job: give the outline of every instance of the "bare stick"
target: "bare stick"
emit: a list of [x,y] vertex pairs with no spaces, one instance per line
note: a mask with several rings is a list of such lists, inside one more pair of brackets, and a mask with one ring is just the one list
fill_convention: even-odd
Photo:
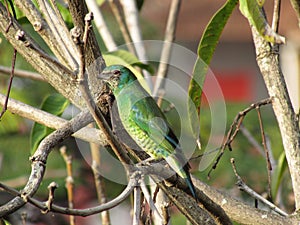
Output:
[[[49,113],[39,109],[33,107],[18,101],[10,98],[8,104],[8,110],[13,113],[23,117],[41,124],[53,129],[58,129],[62,127],[68,121],[60,117],[55,116]],[[96,143],[100,145],[106,145],[107,143],[104,138],[104,134],[101,130],[93,128],[85,127],[73,134],[74,137],[79,138],[85,141],[90,142]],[[83,111],[84,116],[83,120],[86,121],[86,125],[93,121],[91,114],[86,110]],[[0,93],[0,105],[3,105],[6,97]]]
[[[51,204],[50,211],[53,212],[69,215],[84,216],[88,216],[96,214],[106,210],[108,210],[118,205],[122,202],[127,199],[128,196],[132,193],[134,188],[138,185],[139,181],[141,178],[141,174],[138,172],[134,172],[130,177],[127,187],[124,189],[122,193],[112,200],[104,204],[94,207],[83,209],[71,209],[67,207],[62,207],[55,204]],[[30,196],[27,196],[27,201],[32,204],[44,211],[48,209],[46,202],[42,202]],[[14,196],[20,196],[20,192],[16,190],[1,183],[0,182],[0,187],[1,189],[6,191]]]
[[117,45],[116,44],[111,33],[108,28],[104,19],[101,11],[100,8],[97,3],[96,0],[88,0],[90,1],[86,1],[86,3],[90,11],[94,13],[93,14],[95,18],[95,23],[98,30],[98,31],[102,37],[102,41],[103,40],[108,51],[111,51],[116,50]]
[[270,160],[269,154],[269,150],[266,141],[266,139],[263,126],[263,122],[261,116],[260,110],[258,106],[256,109],[257,111],[259,123],[262,140],[262,143],[264,150],[266,161],[267,166],[268,182],[268,194],[270,199],[272,200],[271,187],[271,176],[272,166]]
[[227,133],[225,140],[220,149],[220,152],[214,163],[212,167],[209,171],[208,174],[208,178],[209,178],[212,171],[213,170],[215,169],[221,158],[224,153],[225,148],[228,147],[231,152],[232,148],[231,150],[231,144],[234,139],[236,136],[239,130],[243,120],[247,113],[248,113],[252,110],[262,106],[265,105],[269,104],[272,102],[271,98],[268,98],[252,104],[248,107],[242,111],[238,113],[234,119],[233,123],[232,123],[228,132]]
[[166,28],[165,33],[164,43],[160,59],[159,64],[157,75],[157,79],[154,88],[153,92],[153,96],[157,96],[159,89],[163,88],[163,81],[167,74],[168,68],[169,59],[170,59],[171,50],[172,43],[175,39],[175,35],[178,16],[181,3],[181,0],[172,0],[170,8],[169,15]]
[[295,197],[295,209],[296,211],[300,210],[300,176],[299,178],[300,170],[300,136],[299,123],[295,112],[293,108],[286,84],[280,65],[278,51],[274,51],[274,48],[267,42],[261,36],[253,26],[252,28],[252,33],[256,51],[257,61],[259,67],[270,97],[272,98],[272,106],[277,120],[281,135],[286,157],[290,171],[294,195]]
[[[43,81],[45,82],[44,78],[40,75],[37,73],[25,70],[17,69],[14,70],[14,75],[19,77],[26,78],[39,81]],[[11,73],[11,68],[3,66],[0,66],[0,72],[6,75]]]
[[139,225],[140,223],[141,207],[141,188],[138,186],[137,185],[134,189],[133,193],[135,194],[133,196],[134,200],[133,198],[134,203],[133,212],[134,216],[133,214],[133,223],[131,224],[135,225]]
[[78,57],[79,55],[73,42],[72,41],[67,28],[58,9],[57,10],[56,4],[52,4],[53,8],[50,5],[48,1],[44,0],[38,0],[39,6],[41,7],[39,7],[45,18],[53,36],[54,36],[59,47],[59,49],[63,54],[66,59],[68,59],[67,62],[69,63],[72,70],[76,70],[78,67],[78,61],[79,61]]
[[136,55],[136,53],[134,47],[133,47],[131,38],[125,22],[124,20],[124,16],[122,10],[120,10],[119,4],[118,6],[119,1],[113,0],[109,0],[109,3],[113,13],[116,19],[119,26],[119,27],[129,51],[133,54]]
[[[102,178],[100,171],[101,171],[100,165],[101,167],[101,155],[99,149],[100,146],[99,145],[94,143],[90,143],[91,154],[92,158],[92,166],[91,166],[94,176],[95,185],[97,192],[98,202],[101,204],[103,204],[107,202],[107,200],[105,194],[105,188],[103,180],[103,176]],[[109,215],[109,211],[105,211],[101,212],[101,221],[103,225],[107,225],[111,224]],[[94,127],[94,123],[90,124],[89,123],[89,127]]]
[[254,198],[260,201],[271,209],[278,213],[279,214],[283,216],[287,216],[289,215],[280,209],[275,205],[261,196],[248,186],[245,183],[242,179],[238,174],[235,166],[235,162],[234,158],[231,158],[231,162],[234,173],[237,179],[238,180],[236,184],[237,184],[240,190],[244,191]]
[[49,187],[47,187],[49,191],[48,195],[48,199],[45,204],[47,208],[45,209],[47,210],[43,210],[43,213],[48,213],[51,209],[52,203],[53,205],[54,197],[54,193],[57,188],[58,188],[58,184],[54,182],[52,182],[47,186]]
[[[0,120],[6,111],[10,93],[11,91],[12,84],[14,76],[15,65],[17,53],[17,51],[14,47],[14,50],[12,58],[12,64],[10,74],[9,82],[7,90],[5,102],[3,106],[2,110],[0,113]],[[9,29],[12,24],[12,16],[8,8],[8,4],[5,0],[7,13],[8,14],[11,21],[7,28],[6,27],[6,31],[7,33]],[[16,19],[16,13],[13,5],[11,1],[9,1],[11,8],[12,9],[14,18]]]
[[277,34],[279,26],[280,14],[281,4],[281,0],[274,0],[273,16],[272,21],[272,28]]
[[12,61],[12,65],[11,72],[9,80],[8,88],[7,89],[6,98],[1,112],[0,113],[0,121],[1,119],[5,112],[6,112],[8,103],[9,97],[11,90],[13,80],[14,76],[15,63],[16,61],[17,51],[15,48],[14,51]]
[[159,211],[155,205],[146,186],[144,181],[141,181],[140,186],[143,193],[145,197],[145,198],[149,205],[151,209],[154,213],[156,217],[160,219],[160,223],[161,225],[163,220],[162,217],[159,212]]
[[[138,58],[142,61],[147,61],[147,59],[145,47],[142,41],[143,41],[139,23],[138,16],[138,12],[135,0],[122,0],[121,2],[122,4],[125,17],[125,20],[133,42],[134,47],[135,47]],[[146,81],[151,91],[152,91],[153,87],[152,79],[150,73],[144,70],[143,73]]]
[[[69,208],[74,208],[74,195],[73,197],[74,182],[72,170],[72,156],[68,155],[66,151],[66,146],[62,146],[60,149],[60,152],[65,162],[67,171],[66,185],[68,200],[68,204]],[[75,225],[75,217],[72,215],[69,216],[70,225]]]

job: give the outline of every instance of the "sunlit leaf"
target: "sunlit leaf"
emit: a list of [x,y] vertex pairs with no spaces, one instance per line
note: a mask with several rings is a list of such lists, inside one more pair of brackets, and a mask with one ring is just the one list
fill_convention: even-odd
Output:
[[272,43],[276,43],[280,44],[285,43],[285,37],[281,36],[274,31],[273,30],[268,23],[265,17],[261,7],[257,1],[251,0],[240,0],[240,10],[244,16],[248,19],[249,23],[256,28],[260,35],[267,41]]
[[189,96],[191,100],[189,103],[189,118],[193,127],[193,131],[196,136],[200,127],[195,122],[196,119],[197,121],[200,114],[201,97],[202,95],[202,89],[208,69],[208,65],[209,65],[219,40],[221,34],[226,24],[228,19],[239,0],[228,0],[212,18],[206,28],[198,46],[198,57],[196,62],[194,66],[193,76],[190,82],[189,89]]
[[148,64],[142,63],[136,56],[129,52],[125,50],[117,50],[104,54],[107,55],[112,55],[118,57],[119,57],[123,60],[128,64],[132,66],[136,66],[142,69],[146,70],[150,73],[153,74],[154,72],[154,70],[152,66]]

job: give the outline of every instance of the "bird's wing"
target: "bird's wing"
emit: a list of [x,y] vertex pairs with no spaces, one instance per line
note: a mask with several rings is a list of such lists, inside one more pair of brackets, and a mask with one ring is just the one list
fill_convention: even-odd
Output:
[[180,149],[179,143],[177,138],[171,129],[164,115],[159,108],[152,97],[146,97],[134,103],[131,108],[130,116],[135,123],[140,128],[154,141],[161,146],[166,150],[171,153],[173,153],[175,148]]

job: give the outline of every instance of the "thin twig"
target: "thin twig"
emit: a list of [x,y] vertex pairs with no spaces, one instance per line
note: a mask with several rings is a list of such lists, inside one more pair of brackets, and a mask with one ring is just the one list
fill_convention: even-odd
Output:
[[[265,152],[264,149],[257,141],[246,127],[242,124],[240,127],[240,130],[241,132],[248,141],[258,152],[260,154],[263,156],[265,156]],[[269,158],[271,165],[272,169],[271,173],[273,170],[274,172],[277,165],[277,163],[273,156],[271,146],[270,141],[268,137],[269,136],[265,136],[266,140],[266,145],[268,150],[269,148]]]
[[72,70],[76,70],[78,66],[78,55],[79,55],[73,42],[72,41],[65,23],[64,22],[62,17],[55,3],[51,7],[48,1],[44,0],[38,0],[41,12],[42,12],[48,24],[51,31],[59,46],[59,49],[65,58],[68,59],[67,61],[70,66]]
[[144,181],[141,181],[140,186],[145,198],[149,205],[151,209],[154,213],[157,219],[158,218],[159,218],[161,223],[159,224],[162,224],[163,219],[154,203],[146,186]]
[[119,26],[121,32],[126,44],[126,46],[131,53],[135,55],[136,55],[136,52],[134,47],[133,47],[131,38],[125,22],[123,13],[118,4],[119,2],[120,1],[113,0],[109,0],[109,3],[115,18]]
[[[15,65],[16,61],[17,54],[17,50],[14,48],[12,59],[12,63],[11,68],[9,81],[7,90],[5,102],[3,106],[2,111],[0,113],[0,121],[2,117],[3,116],[7,109],[8,102],[10,93],[11,92],[12,84],[14,76]],[[7,33],[9,28],[12,24],[12,17],[9,11],[7,2],[6,0],[6,5],[7,13],[9,16],[11,20],[11,22],[7,28],[6,31]],[[14,18],[16,19],[16,13],[13,5],[11,1],[8,2],[11,4],[11,5],[13,13]]]
[[[17,76],[22,78],[26,78],[39,81],[44,81],[45,83],[45,80],[40,74],[30,71],[18,69],[15,69],[14,72],[14,76]],[[6,75],[9,75],[11,72],[11,68],[3,66],[0,66],[0,73],[2,73]]]
[[[140,172],[135,172],[130,176],[128,184],[126,187],[122,192],[122,193],[112,200],[104,204],[84,209],[71,209],[67,207],[62,207],[52,203],[51,206],[51,212],[54,212],[69,215],[84,216],[88,216],[92,215],[97,214],[103,211],[108,210],[118,205],[124,201],[133,191],[133,189],[138,185],[140,178],[141,180],[141,176]],[[41,202],[41,201],[29,196],[27,196],[27,201],[32,204],[34,205],[43,211],[48,209],[46,202]],[[21,193],[15,189],[12,188],[0,183],[0,188],[13,195],[14,196],[20,196]]]
[[12,65],[11,72],[9,80],[8,88],[7,89],[6,98],[1,112],[0,113],[0,121],[1,119],[5,112],[6,112],[9,98],[12,86],[12,84],[14,76],[15,63],[16,61],[17,51],[18,50],[14,49],[14,52],[12,60]]
[[279,26],[280,14],[281,4],[281,0],[274,0],[273,16],[272,21],[272,28],[277,34]]
[[54,193],[57,188],[58,188],[58,184],[54,182],[51,182],[48,186],[49,193],[48,194],[48,200],[45,202],[46,208],[47,206],[46,210],[43,210],[43,213],[47,213],[51,211],[51,209],[54,199]]
[[156,82],[154,88],[153,92],[153,96],[157,95],[160,89],[163,89],[164,82],[163,82],[165,77],[166,77],[168,70],[168,66],[170,58],[172,47],[172,43],[175,39],[176,26],[177,24],[178,16],[181,3],[181,0],[172,0],[170,8],[169,13],[167,24],[165,31],[165,34],[164,43],[159,63]]
[[261,113],[259,107],[256,108],[257,111],[259,123],[262,140],[262,143],[264,150],[266,161],[267,166],[268,182],[268,194],[270,199],[272,200],[271,185],[271,176],[272,166],[270,160],[269,154],[269,150],[266,141],[266,139],[263,126],[263,122],[261,117]]
[[[143,43],[143,42],[138,16],[139,14],[137,8],[135,0],[121,0],[121,2],[123,9],[125,17],[125,20],[135,48],[139,60],[143,61],[147,61],[147,57],[145,47]],[[152,79],[151,75],[148,71],[144,70],[143,69],[143,73],[146,81],[150,90],[152,91],[153,87]]]
[[108,51],[111,51],[116,50],[117,45],[116,44],[111,33],[108,28],[104,19],[101,11],[99,6],[98,5],[96,0],[88,0],[90,1],[86,1],[86,3],[90,11],[94,13],[93,14],[95,18],[95,20],[94,20],[98,31],[102,37],[102,41],[103,40]]
[[231,125],[229,130],[227,133],[225,140],[220,149],[220,152],[214,163],[212,167],[209,171],[208,174],[208,178],[209,178],[211,173],[216,167],[224,153],[226,147],[228,147],[230,151],[232,151],[231,144],[238,133],[239,130],[241,125],[244,118],[247,114],[248,113],[254,109],[255,109],[264,105],[270,104],[272,102],[272,98],[268,98],[252,104],[248,107],[242,111],[239,112],[234,119],[232,124]]
[[133,223],[131,224],[135,225],[139,225],[140,224],[141,208],[141,193],[142,195],[141,188],[138,186],[137,185],[134,189],[133,194],[134,192],[133,198],[134,198],[133,202],[134,200],[133,215],[134,213],[133,218]]
[[236,184],[237,184],[240,190],[244,191],[254,198],[260,201],[271,209],[278,213],[279,214],[283,216],[288,216],[288,214],[280,209],[275,205],[261,196],[248,186],[245,183],[242,179],[238,174],[235,166],[235,162],[234,158],[231,158],[231,162],[234,173],[237,179],[238,180]]
[[[98,201],[101,205],[107,202],[107,200],[105,194],[104,182],[103,177],[102,177],[100,172],[101,170],[100,165],[101,167],[101,155],[99,149],[99,145],[94,143],[90,143],[91,154],[92,158],[92,165],[91,167],[93,172],[95,185],[97,193]],[[110,220],[109,211],[105,211],[101,212],[101,219],[102,225],[107,225],[111,224]],[[92,123],[88,125],[90,126],[89,127],[93,128],[96,126]]]
[[[72,170],[72,156],[67,154],[66,147],[67,146],[63,146],[60,148],[60,152],[65,162],[67,171],[66,185],[68,200],[68,207],[70,208],[74,208],[74,182]],[[72,215],[69,216],[70,225],[75,225],[75,217]]]

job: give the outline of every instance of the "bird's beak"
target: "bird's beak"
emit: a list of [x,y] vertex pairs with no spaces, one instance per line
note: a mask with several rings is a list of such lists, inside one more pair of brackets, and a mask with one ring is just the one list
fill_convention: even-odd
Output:
[[109,80],[110,76],[111,78],[110,73],[103,72],[101,73],[96,77],[98,78],[105,81]]

